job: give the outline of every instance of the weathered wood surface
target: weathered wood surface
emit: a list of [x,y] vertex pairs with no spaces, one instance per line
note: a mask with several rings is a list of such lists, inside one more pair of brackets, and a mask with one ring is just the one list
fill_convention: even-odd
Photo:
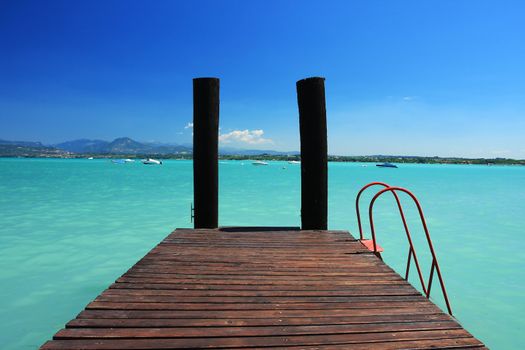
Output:
[[218,230],[199,230],[177,229],[92,302],[48,342],[41,349],[166,349],[189,348],[257,348],[316,349],[422,349],[483,348],[483,344],[473,337],[455,321],[426,299],[396,273],[367,250],[346,231],[290,231],[226,232]]

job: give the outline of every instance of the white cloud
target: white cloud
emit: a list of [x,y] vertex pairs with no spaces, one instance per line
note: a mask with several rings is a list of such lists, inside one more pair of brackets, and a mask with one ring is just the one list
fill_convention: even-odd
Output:
[[403,99],[405,101],[411,101],[415,99],[417,97],[415,96],[404,96]]
[[273,144],[273,139],[268,139],[263,137],[264,133],[262,129],[251,130],[245,129],[247,130],[235,130],[228,133],[219,135],[219,141],[223,143],[233,143],[231,142],[244,143],[253,145],[264,144]]
[[188,122],[186,126],[185,125],[184,129],[192,129],[193,127],[193,122]]

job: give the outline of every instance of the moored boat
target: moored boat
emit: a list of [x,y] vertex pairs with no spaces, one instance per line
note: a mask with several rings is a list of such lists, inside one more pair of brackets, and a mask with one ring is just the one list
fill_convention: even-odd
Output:
[[162,165],[162,161],[150,158],[143,160],[143,164],[148,165]]
[[268,165],[268,163],[267,162],[259,161],[255,161],[251,163],[256,166],[261,166]]
[[397,165],[390,163],[384,162],[386,163],[376,164],[377,167],[394,168],[397,168]]

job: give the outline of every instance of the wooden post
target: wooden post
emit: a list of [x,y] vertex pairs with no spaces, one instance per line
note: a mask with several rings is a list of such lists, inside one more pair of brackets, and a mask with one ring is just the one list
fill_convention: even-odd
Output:
[[318,77],[313,77],[297,81],[297,92],[299,112],[301,151],[301,213],[302,229],[327,230],[328,187],[327,177],[328,173],[327,164],[327,135],[324,78]]
[[193,99],[194,105],[193,128],[193,160],[194,182],[194,228],[218,228],[218,149],[219,105],[219,78],[197,78],[193,80]]

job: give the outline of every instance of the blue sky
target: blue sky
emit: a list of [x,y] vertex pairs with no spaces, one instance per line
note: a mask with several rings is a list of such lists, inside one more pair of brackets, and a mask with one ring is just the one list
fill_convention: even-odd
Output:
[[298,118],[295,81],[310,76],[326,76],[329,153],[350,155],[387,154],[525,158],[525,20],[525,3],[520,1],[364,1],[0,1],[0,139],[32,140],[52,143],[79,138],[112,139],[124,135],[143,141],[191,143],[192,95],[192,78],[202,76],[221,77],[221,132],[223,145],[245,148],[299,150]]

